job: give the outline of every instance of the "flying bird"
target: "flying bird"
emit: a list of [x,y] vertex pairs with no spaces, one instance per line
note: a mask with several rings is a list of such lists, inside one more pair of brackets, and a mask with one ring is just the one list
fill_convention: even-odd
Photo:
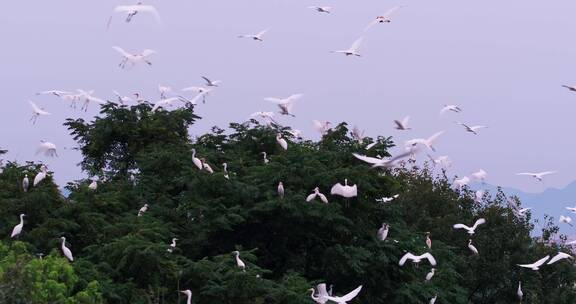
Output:
[[113,91],[114,95],[116,96],[117,100],[120,105],[125,105],[125,104],[133,101],[134,100],[130,97],[121,95],[121,94],[116,91]]
[[20,214],[20,223],[16,225],[13,229],[11,234],[11,238],[18,237],[21,233],[23,229],[24,223],[24,217],[27,215],[23,214]]
[[260,41],[260,42],[264,41],[262,37],[269,31],[269,29],[265,29],[256,34],[251,34],[239,35],[238,38],[247,38],[251,39],[255,41]]
[[294,94],[290,96],[285,98],[279,98],[271,97],[265,98],[265,100],[270,101],[274,103],[278,106],[280,110],[279,113],[282,115],[286,115],[294,117],[296,116],[292,113],[292,109],[294,105],[294,102],[299,99],[304,95],[301,94]]
[[50,142],[45,141],[41,139],[41,144],[37,150],[36,155],[41,154],[39,153],[43,154],[48,157],[58,157],[56,145]]
[[222,84],[222,81],[220,80],[214,80],[214,81],[204,76],[201,76],[201,78],[205,80],[205,85],[208,87],[218,87],[221,82]]
[[428,252],[421,255],[417,256],[409,252],[408,252],[401,258],[399,262],[399,266],[402,266],[409,260],[416,264],[419,264],[422,260],[426,259],[432,266],[436,266],[438,264],[437,263],[434,257],[429,253]]
[[549,255],[548,255],[543,258],[539,260],[534,263],[530,264],[518,264],[518,266],[531,269],[535,271],[537,271],[541,268],[538,268],[543,265],[550,257]]
[[73,262],[74,260],[72,252],[67,246],[66,248],[66,239],[65,237],[61,237],[62,243],[61,248],[64,255],[70,262]]
[[347,198],[356,197],[357,195],[357,185],[349,186],[348,185],[348,181],[349,180],[345,179],[345,185],[343,185],[339,183],[335,184],[331,189],[331,195],[338,195]]
[[399,194],[397,194],[390,197],[383,197],[379,199],[376,199],[376,202],[382,203],[386,204],[384,203],[389,203],[393,201],[394,200],[399,197]]
[[408,125],[410,118],[410,116],[406,116],[401,120],[394,120],[395,126],[396,124],[395,129],[398,130],[411,130],[411,129]]
[[452,164],[452,162],[448,156],[440,156],[436,158],[434,158],[430,155],[428,155],[429,158],[434,166],[438,165],[443,167],[446,168],[450,167]]
[[530,176],[541,182],[545,176],[557,173],[557,171],[544,171],[546,172],[542,172],[532,173],[533,172],[518,173],[515,175],[522,176]]
[[331,129],[331,122],[325,121],[323,121],[313,120],[314,128],[319,132],[320,132],[322,136],[325,136]]
[[559,220],[560,223],[564,223],[569,225],[570,226],[574,226],[571,224],[572,220],[570,217],[562,215],[560,215]]
[[355,153],[353,153],[353,156],[358,159],[367,163],[372,164],[372,168],[382,167],[386,168],[390,168],[395,166],[396,162],[404,158],[408,157],[414,153],[413,151],[408,151],[410,152],[404,152],[390,158],[380,158],[370,157],[363,155]]
[[576,92],[576,85],[571,86],[567,85],[562,85],[562,87],[566,88],[571,91]]
[[129,53],[120,47],[116,46],[111,47],[123,56],[123,60],[119,63],[119,67],[123,69],[127,67],[131,68],[140,63],[145,63],[150,66],[153,63],[149,59],[150,56],[157,53],[155,50],[147,49],[144,50],[140,53],[134,53],[136,54]]
[[175,102],[179,102],[181,101],[179,97],[170,97],[172,98],[162,99],[154,103],[154,105],[151,111],[154,112],[155,112],[160,108],[165,109],[169,106],[172,106]]
[[307,8],[312,9],[320,13],[325,13],[330,14],[332,8],[328,6],[310,6]]
[[45,116],[50,115],[52,114],[46,111],[42,108],[38,107],[34,102],[30,101],[29,102],[32,108],[33,114],[33,115],[30,120],[34,124],[35,124],[39,116]]
[[354,41],[353,43],[348,49],[344,50],[340,50],[332,51],[332,53],[338,53],[343,54],[347,56],[352,56],[361,57],[361,55],[359,52],[360,47],[363,41],[363,37],[361,37]]
[[367,31],[375,25],[378,24],[387,23],[391,23],[392,21],[391,17],[401,8],[405,6],[395,6],[387,11],[383,14],[376,17],[376,19],[369,24],[368,25],[365,29],[364,31]]
[[487,126],[479,125],[474,126],[470,126],[464,123],[459,122],[455,122],[458,124],[462,126],[466,129],[467,132],[472,133],[475,135],[478,135],[477,131],[484,128],[487,128]]
[[110,17],[107,23],[107,28],[109,28],[111,24],[112,20],[114,14],[118,13],[122,13],[126,14],[125,22],[127,23],[131,22],[134,16],[141,13],[145,13],[150,14],[155,18],[158,23],[161,23],[160,15],[155,7],[151,5],[144,5],[141,1],[134,5],[122,5],[114,7],[113,13]]
[[429,149],[435,152],[436,150],[434,146],[439,137],[445,133],[445,131],[440,131],[427,138],[418,138],[406,141],[405,145],[408,150],[410,150],[415,146],[419,144],[421,144],[425,146]]
[[469,227],[463,224],[456,224],[452,227],[455,229],[463,229],[467,230],[468,234],[473,235],[478,227],[478,226],[486,223],[486,220],[483,218],[481,218],[477,220],[472,227]]
[[456,113],[461,113],[462,111],[462,110],[459,106],[455,105],[446,105],[441,109],[440,113],[441,115],[449,111]]
[[345,295],[340,297],[330,296],[326,296],[326,300],[327,299],[334,302],[338,304],[346,304],[353,299],[358,295],[362,288],[362,286],[359,286],[354,290]]

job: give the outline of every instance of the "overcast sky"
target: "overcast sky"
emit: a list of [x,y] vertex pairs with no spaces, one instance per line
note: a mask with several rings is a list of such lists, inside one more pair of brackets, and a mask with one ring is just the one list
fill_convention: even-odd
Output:
[[[61,184],[84,176],[76,166],[80,159],[78,152],[62,149],[75,145],[62,124],[66,117],[92,118],[98,111],[94,106],[86,113],[70,109],[66,103],[53,96],[35,96],[36,92],[49,89],[94,89],[100,98],[113,98],[112,89],[128,95],[138,91],[151,100],[158,100],[157,86],[162,83],[175,89],[202,84],[200,74],[223,80],[223,85],[196,111],[204,119],[192,128],[191,134],[200,134],[213,125],[225,127],[230,121],[243,122],[251,112],[275,109],[264,97],[305,94],[295,107],[296,118],[282,118],[282,122],[304,131],[307,137],[317,138],[311,120],[346,121],[366,130],[368,135],[390,135],[400,142],[417,137],[426,137],[440,130],[448,131],[437,145],[439,155],[449,155],[455,162],[451,174],[467,175],[483,167],[489,174],[488,183],[539,192],[546,187],[561,187],[575,180],[574,137],[576,94],[563,89],[561,84],[576,84],[576,2],[572,0],[541,1],[529,0],[491,0],[475,1],[447,0],[425,1],[273,0],[147,1],[157,7],[164,23],[160,26],[149,16],[138,14],[130,24],[124,23],[121,15],[115,15],[110,30],[106,32],[106,22],[114,6],[133,2],[113,1],[77,1],[73,0],[33,1],[20,0],[5,2],[0,13],[0,35],[2,39],[1,78],[0,147],[10,150],[7,159],[43,161],[47,163]],[[117,66],[121,58],[111,47],[116,45],[136,53],[147,48],[159,51],[152,59],[153,65],[123,71]],[[398,4],[408,5],[395,15],[392,23],[379,25],[364,35],[363,29],[375,17]],[[53,142],[60,148],[60,158],[50,159],[34,154],[41,138]],[[346,48],[362,34],[365,38],[361,51],[363,58],[346,57],[329,51]],[[33,100],[54,115],[41,118],[36,125],[31,125],[28,100]],[[515,172],[559,170],[541,185],[527,177],[514,176]],[[392,120],[412,115],[412,131],[402,133],[393,129]],[[453,123],[457,121],[490,126],[475,137]],[[263,43],[236,38],[240,34],[258,32],[270,28]],[[440,117],[438,113],[443,104],[459,104],[465,112]],[[316,4],[333,6],[333,14],[320,14],[306,8]]]

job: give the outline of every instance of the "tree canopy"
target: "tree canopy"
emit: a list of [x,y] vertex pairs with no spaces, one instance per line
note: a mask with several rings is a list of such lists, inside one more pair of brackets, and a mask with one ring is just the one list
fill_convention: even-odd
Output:
[[[547,222],[540,238],[531,237],[534,226],[529,217],[517,218],[503,193],[499,191],[477,203],[468,188],[454,190],[446,173],[408,161],[394,169],[374,169],[354,158],[352,153],[362,151],[370,156],[389,156],[388,150],[395,145],[390,137],[364,138],[361,142],[350,136],[347,124],[342,122],[317,141],[296,139],[287,127],[261,124],[254,120],[243,123],[231,123],[228,131],[216,127],[192,141],[189,133],[198,117],[191,106],[172,111],[152,111],[148,103],[127,107],[107,103],[93,121],[69,119],[66,123],[83,156],[82,167],[89,177],[99,177],[97,190],[89,189],[90,179],[71,182],[66,186],[71,195],[64,198],[50,176],[26,192],[22,188],[22,177],[35,176],[40,170],[40,164],[7,162],[0,177],[0,258],[0,303],[185,303],[185,296],[177,290],[191,289],[194,303],[271,303],[286,304],[313,303],[308,289],[323,281],[332,286],[335,294],[342,295],[363,284],[363,289],[354,303],[426,303],[436,295],[439,303],[516,303],[516,288],[521,280],[526,303],[574,303],[576,277],[571,260],[544,267],[538,272],[518,267],[559,251],[570,252],[563,244],[552,240],[558,228]],[[427,283],[424,278],[431,269],[429,264],[398,266],[399,259],[408,251],[418,255],[429,251],[438,261],[435,276]],[[358,196],[350,199],[329,195],[331,186],[346,179],[358,187]],[[471,224],[479,218],[487,219],[473,236],[452,227],[455,223]],[[74,262],[67,262],[60,250],[60,236],[64,236],[75,257]],[[317,187],[328,196],[328,205],[318,201],[306,202],[306,197]],[[197,169],[192,160],[192,148],[215,173]],[[19,222],[19,214],[26,214],[23,231],[16,239],[9,238],[13,228]],[[383,222],[389,225],[389,236],[383,241],[378,239],[377,233]],[[285,151],[276,142],[277,133],[289,140],[289,148]],[[233,253],[236,249],[247,266],[244,270],[237,267]],[[397,194],[398,198],[389,203],[379,203],[375,199]],[[480,253],[476,256],[467,248],[471,238]],[[286,191],[283,199],[277,195],[277,186],[281,181]],[[428,248],[425,241],[428,232],[433,246]],[[264,162],[261,152],[266,152],[269,163]],[[169,246],[173,238],[177,239],[175,248]],[[372,149],[364,150],[369,143],[376,143]],[[138,212],[146,203],[149,208],[144,212]]]

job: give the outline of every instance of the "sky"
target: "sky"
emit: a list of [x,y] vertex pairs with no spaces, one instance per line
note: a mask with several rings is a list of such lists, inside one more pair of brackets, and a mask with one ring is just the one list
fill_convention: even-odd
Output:
[[[68,149],[75,145],[63,123],[66,117],[92,119],[99,111],[93,104],[86,113],[70,109],[66,103],[54,96],[35,96],[36,92],[52,89],[71,90],[95,90],[95,96],[112,100],[114,89],[127,96],[137,91],[152,102],[159,99],[158,84],[169,86],[175,90],[202,83],[200,75],[222,80],[222,84],[196,112],[204,118],[191,128],[191,135],[200,135],[214,125],[225,127],[231,122],[243,122],[252,112],[276,110],[264,97],[285,97],[298,92],[304,95],[294,107],[296,118],[280,118],[282,123],[304,131],[305,137],[318,139],[311,120],[345,121],[364,129],[369,136],[392,136],[399,145],[409,139],[429,136],[442,129],[447,131],[437,144],[437,155],[449,155],[455,164],[448,173],[463,176],[482,168],[489,173],[487,183],[537,192],[549,187],[563,187],[576,179],[573,156],[576,95],[560,86],[576,84],[576,41],[574,37],[576,1],[558,0],[548,3],[533,0],[435,1],[264,0],[222,1],[145,1],[157,7],[162,19],[162,25],[143,13],[126,25],[121,15],[114,15],[110,30],[106,30],[106,22],[117,4],[134,4],[130,1],[79,1],[71,0],[37,1],[21,0],[6,2],[0,12],[0,36],[3,42],[0,75],[3,85],[0,95],[0,147],[10,150],[5,158],[20,161],[41,161],[48,164],[59,184],[85,177],[77,165],[81,159],[79,152]],[[121,59],[111,46],[119,46],[131,52],[153,49],[159,52],[152,57],[153,65],[124,70],[117,67]],[[395,5],[406,5],[393,16],[392,23],[379,25],[364,33],[366,24]],[[34,154],[41,138],[59,146],[59,157],[53,159]],[[329,52],[347,48],[360,36],[364,36],[360,59]],[[516,172],[558,170],[540,184],[528,177],[515,176]],[[30,99],[54,115],[40,118],[34,126],[31,122]],[[413,130],[401,132],[393,129],[393,120],[410,115]],[[465,132],[455,121],[489,126],[476,136]],[[255,33],[268,28],[264,43],[236,38],[240,34]],[[457,104],[464,110],[459,114],[437,114],[444,104]],[[308,8],[311,4],[333,6],[333,14],[320,14]]]

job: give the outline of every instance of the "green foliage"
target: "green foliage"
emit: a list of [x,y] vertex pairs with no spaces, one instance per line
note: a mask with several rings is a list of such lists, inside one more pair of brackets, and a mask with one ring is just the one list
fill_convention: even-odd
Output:
[[[0,235],[5,236],[0,245],[0,303],[184,303],[184,296],[177,290],[192,289],[195,303],[276,303],[289,304],[312,303],[308,289],[320,282],[332,283],[336,294],[343,294],[363,284],[363,289],[355,303],[424,303],[437,294],[439,303],[515,303],[517,282],[522,280],[526,303],[572,303],[576,278],[571,261],[563,261],[536,272],[519,268],[516,264],[533,262],[543,256],[569,249],[552,241],[557,231],[552,223],[546,223],[542,239],[531,238],[533,226],[528,219],[517,219],[507,205],[507,198],[500,192],[478,204],[471,197],[471,190],[452,190],[447,176],[434,174],[434,170],[408,162],[398,169],[381,171],[370,168],[353,157],[352,152],[364,151],[370,156],[386,156],[393,143],[390,137],[364,138],[362,144],[350,137],[347,124],[340,124],[318,141],[298,141],[282,126],[262,126],[255,121],[231,124],[229,133],[217,128],[191,142],[188,133],[197,117],[191,107],[170,111],[151,112],[149,103],[126,107],[110,104],[103,105],[100,116],[90,123],[80,119],[66,122],[84,157],[81,166],[91,176],[100,176],[97,191],[88,189],[89,179],[68,183],[69,198],[62,197],[50,177],[26,193],[22,191],[21,181],[26,173],[32,179],[39,170],[38,164],[7,163],[0,178]],[[316,186],[328,195],[332,185],[345,179],[358,186],[359,197],[350,199],[328,196],[330,204],[304,201]],[[429,283],[423,279],[431,269],[428,264],[398,266],[399,258],[407,252],[421,254],[429,250],[438,261],[437,273]],[[451,226],[456,223],[470,224],[481,217],[487,220],[472,238],[481,255],[473,256],[467,246],[470,235]],[[27,214],[24,231],[17,241],[8,238],[21,213]],[[59,239],[64,235],[76,258],[71,264],[61,256]],[[191,156],[192,148],[216,173],[211,174],[194,166]],[[389,238],[383,242],[376,235],[383,222],[390,225]],[[278,132],[290,141],[286,152],[275,142]],[[245,271],[237,267],[233,254],[237,249],[247,266]],[[396,194],[401,196],[389,204],[377,203],[374,199]],[[286,191],[284,199],[277,197],[276,186],[282,180]],[[430,251],[425,245],[426,231],[434,242]],[[176,249],[169,251],[172,237],[178,239]],[[148,211],[138,216],[138,210],[145,204],[149,205]],[[260,152],[266,152],[270,161],[265,165]],[[228,179],[222,169],[222,163],[228,163]],[[364,147],[373,141],[377,144],[367,152]],[[35,253],[50,253],[41,260]]]

